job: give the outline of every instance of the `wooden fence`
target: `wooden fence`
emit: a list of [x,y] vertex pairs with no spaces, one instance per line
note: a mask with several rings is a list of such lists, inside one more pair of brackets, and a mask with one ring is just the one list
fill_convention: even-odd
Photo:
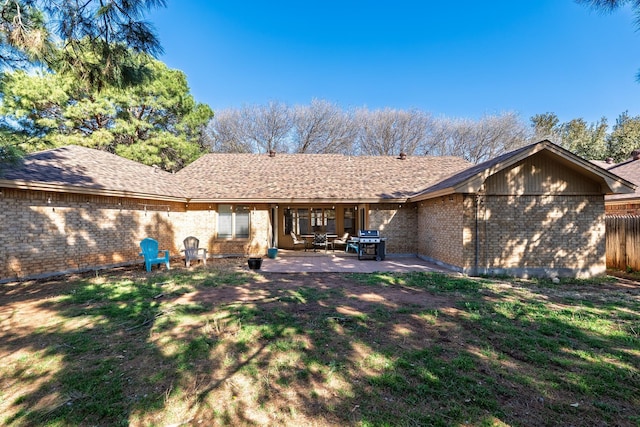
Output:
[[640,271],[640,216],[636,215],[613,215],[611,216],[606,216],[606,262],[607,268],[612,268],[622,270],[631,269],[635,271]]

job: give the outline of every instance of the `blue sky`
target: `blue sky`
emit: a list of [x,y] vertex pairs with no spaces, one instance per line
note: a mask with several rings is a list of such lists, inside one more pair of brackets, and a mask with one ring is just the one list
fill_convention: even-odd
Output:
[[623,9],[611,14],[597,13],[570,0],[418,1],[264,1],[168,0],[169,6],[146,16],[155,26],[165,51],[161,58],[168,66],[186,72],[193,97],[216,110],[277,101],[292,105],[309,104],[313,97],[330,101],[346,109],[355,107],[407,109],[416,108],[440,116],[475,119],[487,114],[516,112],[525,120],[537,113],[555,112],[563,122],[580,116],[591,123],[605,115],[611,126],[622,111],[640,116],[640,86],[635,77],[640,68],[640,32],[636,31],[631,9]]

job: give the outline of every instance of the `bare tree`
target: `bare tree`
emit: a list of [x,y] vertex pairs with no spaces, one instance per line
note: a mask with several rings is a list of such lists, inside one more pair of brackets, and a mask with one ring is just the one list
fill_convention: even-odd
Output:
[[440,138],[440,142],[433,145],[433,155],[449,155],[461,157],[473,163],[480,163],[526,144],[530,138],[530,133],[525,123],[514,113],[505,113],[501,115],[487,115],[476,121],[469,119],[438,119],[435,128],[434,134]]
[[357,135],[357,129],[354,123],[352,115],[344,111],[338,106],[327,101],[314,99],[309,106],[297,106],[293,113],[292,140],[292,149],[298,153],[334,153],[353,154]]
[[358,140],[360,153],[370,155],[397,155],[403,152],[409,155],[422,151],[426,151],[427,133],[431,124],[431,115],[418,110],[411,110],[407,111],[390,109],[371,111],[364,108],[356,111],[356,119],[360,132]]
[[215,152],[267,152],[271,150],[283,152],[310,153],[333,153],[375,155],[398,155],[402,152],[411,155],[459,156],[476,164],[523,145],[530,141],[531,129],[514,113],[484,116],[480,120],[440,118],[435,119],[428,113],[418,110],[402,110],[388,109],[371,111],[366,108],[357,109],[353,112],[345,112],[338,106],[329,102],[315,99],[307,106],[298,106],[292,109],[281,103],[273,102],[266,105],[244,107],[240,110],[223,110],[217,113],[207,129],[207,142]]
[[226,109],[216,113],[214,117],[208,124],[204,133],[204,143],[209,146],[212,152],[233,153],[247,153],[255,151],[252,143],[245,138],[245,132],[244,128],[245,122],[239,111],[234,109]]
[[287,139],[290,134],[292,127],[292,112],[286,104],[271,101],[268,105],[258,106],[243,107],[240,114],[244,123],[244,136],[247,141],[251,141],[259,151],[264,152],[275,151],[284,152],[288,151]]
[[449,142],[449,136],[453,127],[452,127],[450,119],[442,118],[432,119],[427,135],[425,136],[424,155],[443,156],[450,155]]

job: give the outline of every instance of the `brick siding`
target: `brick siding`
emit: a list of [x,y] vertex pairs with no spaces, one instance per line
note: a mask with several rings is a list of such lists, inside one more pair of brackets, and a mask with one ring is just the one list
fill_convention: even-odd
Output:
[[49,273],[90,270],[98,267],[142,262],[139,252],[139,243],[145,236],[157,239],[161,249],[169,249],[172,257],[179,257],[183,239],[190,235],[200,238],[200,245],[207,248],[211,254],[262,255],[266,253],[269,224],[269,216],[266,206],[256,205],[256,209],[251,211],[251,235],[249,239],[233,240],[216,240],[217,215],[215,210],[216,205],[200,205],[188,206],[183,203],[54,193],[7,189],[2,189],[0,199],[0,281],[42,275]]
[[625,203],[607,204],[605,207],[605,211],[607,215],[640,215],[640,202],[628,202],[630,203]]
[[461,267],[465,264],[463,247],[464,239],[463,226],[464,220],[462,200],[462,195],[452,195],[423,201],[418,204],[418,254],[427,258],[440,261],[452,266]]
[[605,239],[604,200],[602,196],[541,195],[543,196],[485,196],[481,199],[479,221],[479,273],[503,273],[521,275],[544,275],[546,271],[561,275],[589,276],[605,273]]
[[[603,196],[546,195],[542,196],[481,196],[477,226],[479,239],[476,243],[475,196],[457,194],[406,205],[382,204],[369,209],[368,227],[378,229],[387,240],[387,254],[418,254],[458,268],[471,274],[484,273],[500,273],[522,275],[539,275],[549,270],[575,272],[584,276],[603,273],[605,269],[605,212]],[[157,239],[161,248],[170,250],[172,257],[179,257],[183,239],[190,235],[196,236],[211,255],[265,255],[271,230],[268,204],[250,205],[250,239],[217,239],[217,204],[200,204],[188,205],[184,203],[6,189],[1,189],[0,198],[0,281],[34,276],[49,273],[88,270],[105,266],[143,262],[138,254],[140,239],[149,236]],[[476,245],[478,249],[476,271]]]
[[418,210],[415,204],[400,205],[396,204],[380,204],[369,210],[369,229],[374,229],[379,230],[382,237],[387,238],[385,245],[387,254],[410,254],[415,255],[417,251],[418,217]]

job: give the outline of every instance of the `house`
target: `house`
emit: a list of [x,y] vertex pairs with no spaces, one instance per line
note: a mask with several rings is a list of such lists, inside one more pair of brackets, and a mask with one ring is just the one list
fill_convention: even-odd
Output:
[[[611,194],[605,196],[605,209],[607,215],[640,215],[640,187],[636,187],[635,191],[631,193]],[[594,162],[605,169],[628,181],[637,185],[640,184],[640,150],[634,150],[631,154],[631,158],[619,163],[615,163],[610,159],[604,162]]]
[[317,231],[356,234],[358,229],[377,229],[387,240],[387,256],[417,256],[471,275],[506,274],[519,276],[564,275],[583,277],[601,274],[605,272],[604,195],[633,193],[635,185],[547,141],[539,141],[476,166],[456,157],[412,156],[357,157],[331,154],[207,154],[174,175],[104,152],[76,146],[71,146],[30,154],[21,165],[0,173],[0,280],[9,280],[140,262],[138,242],[149,235],[177,256],[185,236],[196,235],[212,255],[264,255],[268,247],[293,248],[290,231],[301,234]]
[[[606,250],[606,267],[621,270],[631,270],[636,271],[640,270],[640,258],[638,252],[640,245],[640,190],[637,186],[635,191],[630,193],[610,194],[605,196]],[[614,163],[612,158],[604,162],[594,161],[594,163],[623,178],[637,185],[640,184],[640,150],[634,150],[629,159],[619,163]]]

